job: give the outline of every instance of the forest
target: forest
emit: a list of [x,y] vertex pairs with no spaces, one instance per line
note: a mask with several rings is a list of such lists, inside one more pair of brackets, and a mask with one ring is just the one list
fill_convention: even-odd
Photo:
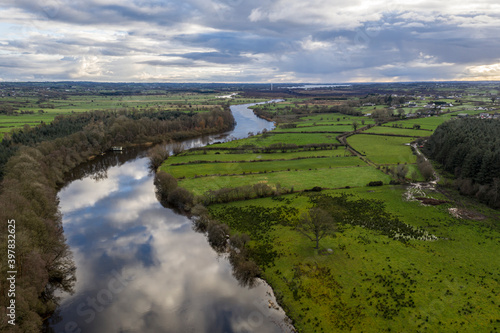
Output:
[[456,177],[455,184],[462,194],[473,196],[495,208],[500,208],[500,136],[500,121],[480,119],[460,119],[444,123],[438,127],[426,144],[426,150],[431,158],[440,163],[445,170],[451,173]]
[[[0,178],[3,177],[5,163],[12,157],[20,146],[34,146],[39,143],[65,137],[81,131],[88,133],[93,132],[92,128],[102,127],[100,131],[107,131],[104,141],[100,142],[98,146],[104,151],[114,145],[123,145],[127,142],[138,140],[143,143],[147,141],[157,142],[172,139],[181,139],[201,134],[214,133],[221,130],[228,130],[233,124],[232,116],[229,110],[220,112],[196,113],[192,112],[188,113],[179,111],[140,111],[123,108],[116,110],[103,110],[80,113],[68,116],[59,116],[50,124],[43,123],[33,128],[27,127],[11,134],[6,134],[0,144]],[[95,145],[95,140],[89,139],[88,144]]]

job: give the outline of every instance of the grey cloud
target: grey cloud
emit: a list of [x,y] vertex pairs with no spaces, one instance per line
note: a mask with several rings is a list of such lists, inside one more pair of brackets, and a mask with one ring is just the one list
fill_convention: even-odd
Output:
[[205,67],[206,65],[197,64],[192,61],[180,61],[152,60],[149,60],[145,61],[135,62],[138,64],[143,64],[152,66],[169,67]]
[[[378,21],[367,21],[370,13],[353,14],[352,20],[355,24],[344,27],[324,19],[319,8],[307,13],[291,12],[276,19],[268,15],[278,5],[292,8],[302,8],[298,1],[269,3],[262,0],[252,2],[236,0],[136,1],[113,5],[101,0],[77,1],[44,0],[40,3],[26,0],[7,0],[0,7],[22,9],[27,19],[40,20],[40,33],[33,35],[11,32],[9,37],[1,38],[2,48],[9,56],[0,57],[0,65],[4,68],[21,68],[20,72],[4,71],[0,78],[32,77],[43,72],[55,78],[59,77],[53,71],[59,70],[61,79],[76,75],[78,63],[83,56],[95,56],[100,69],[98,79],[129,80],[134,70],[153,70],[158,77],[170,67],[203,67],[197,79],[227,81],[222,74],[208,74],[211,66],[227,65],[234,69],[239,69],[238,80],[264,81],[273,79],[279,70],[292,78],[308,78],[312,81],[333,78],[349,80],[349,75],[367,75],[385,78],[404,76],[421,80],[439,75],[443,78],[452,78],[471,65],[500,63],[500,41],[497,37],[500,15],[494,12],[460,13],[454,11],[432,12],[421,9],[372,7],[381,11]],[[251,21],[251,15],[257,7],[268,12],[263,18]],[[56,61],[46,58],[54,53],[62,56]],[[346,3],[338,0],[339,13]],[[442,63],[453,63],[453,66],[434,66]],[[364,1],[357,1],[354,5],[362,5]],[[447,7],[441,4],[435,10]],[[234,73],[228,79],[235,80]],[[365,6],[376,6],[367,2]],[[102,74],[114,72],[108,76]]]
[[247,57],[245,57],[238,54],[232,53],[210,52],[189,52],[191,53],[179,54],[171,54],[166,56],[176,56],[188,59],[195,60],[199,60],[211,63],[220,64],[235,64],[246,63],[252,60]]

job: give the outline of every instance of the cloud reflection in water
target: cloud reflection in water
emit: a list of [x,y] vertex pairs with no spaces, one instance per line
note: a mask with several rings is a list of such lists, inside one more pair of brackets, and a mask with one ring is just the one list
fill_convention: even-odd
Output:
[[[273,321],[282,321],[284,314],[268,308],[266,291],[271,289],[263,284],[251,290],[240,287],[231,274],[231,267],[225,258],[220,258],[209,246],[204,235],[192,231],[190,220],[160,205],[155,196],[152,176],[147,173],[147,160],[142,158],[109,169],[107,178],[97,182],[89,177],[71,183],[59,193],[66,237],[74,255],[77,268],[77,282],[74,295],[66,297],[60,307],[60,322],[56,323],[53,318],[51,328],[56,332],[77,332],[72,323],[84,332],[282,332]],[[131,279],[121,291],[114,292],[120,284],[116,277],[118,273],[122,279]]]

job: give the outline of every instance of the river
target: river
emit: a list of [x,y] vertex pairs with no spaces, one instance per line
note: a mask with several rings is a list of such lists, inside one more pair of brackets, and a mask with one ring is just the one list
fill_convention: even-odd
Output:
[[[263,332],[290,332],[291,328],[282,309],[269,307],[269,301],[276,303],[272,290],[263,280],[253,289],[241,287],[232,275],[231,267],[226,257],[217,254],[209,245],[204,234],[193,231],[190,219],[160,205],[154,193],[153,174],[149,171],[144,149],[127,149],[122,153],[109,153],[75,169],[72,174],[73,179],[58,193],[65,235],[74,256],[77,280],[74,295],[62,294],[58,310],[48,321],[47,332],[142,332]],[[273,124],[256,117],[246,104],[230,107],[238,125],[229,133],[184,141],[184,145],[189,148],[227,139],[246,137],[248,132],[256,132],[273,129]]]

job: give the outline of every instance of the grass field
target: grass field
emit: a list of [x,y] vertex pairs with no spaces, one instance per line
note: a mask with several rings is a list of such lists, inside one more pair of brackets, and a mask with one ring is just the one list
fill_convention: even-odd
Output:
[[173,163],[189,163],[195,161],[204,161],[208,162],[219,161],[223,162],[238,161],[254,161],[267,160],[288,159],[311,157],[340,157],[345,155],[345,151],[342,146],[341,148],[331,150],[307,151],[302,151],[270,153],[231,153],[231,151],[217,150],[209,150],[205,151],[201,150],[194,150],[186,151],[174,157],[176,158],[170,158],[165,161],[164,165],[169,165]]
[[214,176],[184,179],[179,181],[179,186],[185,188],[196,195],[200,195],[209,190],[213,190],[228,187],[236,187],[251,184],[263,183],[273,187],[278,183],[283,187],[289,189],[300,190],[309,189],[316,186],[327,188],[335,188],[347,186],[365,186],[371,181],[382,181],[387,184],[392,178],[375,168],[366,166],[367,167],[340,167],[329,169],[296,170],[258,174],[231,176]]
[[[291,160],[279,161],[275,160],[267,162],[221,163],[204,163],[174,166],[164,166],[162,169],[177,178],[181,177],[192,178],[196,176],[209,175],[223,175],[238,174],[279,171],[296,170],[308,170],[313,168],[320,169],[365,165],[363,161],[356,157],[329,157],[327,158],[312,158],[297,160]],[[235,158],[239,158],[236,154]]]
[[451,116],[447,115],[442,115],[444,116],[438,116],[422,118],[405,120],[401,121],[393,122],[404,127],[411,127],[415,124],[420,125],[422,130],[423,129],[430,130],[434,130],[441,124],[451,119]]
[[456,111],[442,115],[429,117],[403,120],[389,123],[391,124],[396,123],[394,124],[400,125],[406,128],[411,128],[415,124],[421,125],[421,129],[430,130],[435,130],[438,126],[446,121],[450,120],[455,119],[457,114],[464,113],[471,115],[477,115],[486,111],[476,110],[469,110],[465,111],[459,110],[461,111]]
[[415,139],[411,138],[383,136],[361,135],[355,135],[348,138],[348,142],[357,150],[363,154],[365,154],[367,158],[377,164],[388,164],[407,163],[411,164],[416,162],[416,157],[412,152],[410,146],[406,145]]
[[[389,134],[404,135],[418,137],[423,137],[432,135],[431,131],[403,128],[383,126],[375,126],[365,131],[366,133]],[[391,122],[389,125],[392,124]]]
[[[302,332],[470,332],[493,332],[500,329],[500,262],[497,255],[500,250],[500,236],[498,220],[487,219],[482,221],[461,220],[453,217],[448,213],[449,204],[440,206],[423,206],[417,202],[407,202],[402,199],[405,187],[384,186],[370,189],[360,188],[346,190],[326,191],[331,194],[348,193],[360,198],[384,200],[387,211],[398,216],[406,223],[425,230],[439,237],[437,241],[425,241],[413,240],[406,244],[392,239],[373,230],[346,225],[332,237],[326,237],[320,241],[320,251],[313,249],[314,244],[292,228],[278,225],[270,232],[273,238],[273,248],[279,254],[272,267],[266,269],[263,274],[266,280],[270,283],[298,329]],[[242,207],[255,206],[265,208],[284,206],[297,208],[303,212],[310,204],[305,196],[285,194],[283,202],[268,198],[211,206],[211,210],[215,212],[224,207]],[[486,209],[489,214],[494,215],[499,213]],[[496,223],[496,228],[490,228],[491,223]],[[325,249],[332,249],[331,254]]]
[[300,118],[299,126],[304,125],[313,125],[314,123],[331,124],[336,124],[351,125],[356,120],[361,126],[361,122],[365,121],[365,124],[373,124],[374,120],[370,118],[346,115],[333,113],[328,113],[326,114],[321,114],[305,116]]
[[227,142],[217,146],[220,147],[226,147],[231,148],[240,147],[246,145],[254,145],[258,147],[265,147],[272,144],[281,143],[294,144],[298,145],[315,144],[324,143],[335,144],[339,143],[336,137],[339,134],[331,133],[321,134],[313,133],[315,134],[301,133],[277,133],[271,132],[265,135],[255,135],[255,136],[240,140]]
[[274,131],[276,132],[318,132],[322,131],[327,132],[343,132],[352,131],[353,129],[352,125],[348,125],[336,124],[324,125],[322,122],[322,125],[318,125],[314,126],[311,125],[305,126],[301,124],[295,128],[279,128]]

